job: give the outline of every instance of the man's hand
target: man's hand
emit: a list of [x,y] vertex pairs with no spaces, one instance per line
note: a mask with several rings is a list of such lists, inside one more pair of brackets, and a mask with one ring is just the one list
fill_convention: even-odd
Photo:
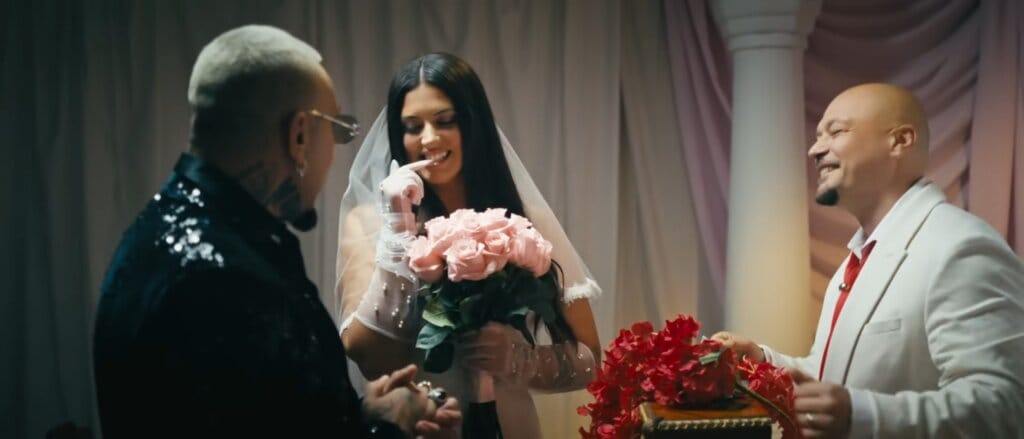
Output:
[[820,382],[796,369],[786,369],[795,382],[794,396],[798,422],[805,438],[845,438],[849,436],[850,428],[851,410],[850,393],[845,387],[832,383]]
[[437,409],[434,402],[427,398],[426,393],[418,388],[411,382],[417,371],[416,365],[409,365],[389,375],[385,375],[367,384],[364,402],[364,410],[368,419],[381,419],[395,424],[410,437],[416,432],[417,425],[420,421],[433,418]]
[[741,357],[746,357],[755,362],[765,362],[765,356],[763,350],[755,343],[751,340],[744,337],[727,332],[718,332],[711,337],[712,340],[720,342],[724,348],[731,348],[735,353]]
[[442,406],[437,409],[432,419],[428,420],[422,420],[417,423],[415,429],[417,439],[456,439],[458,436],[458,431],[462,421],[462,416],[458,401],[452,397],[448,397]]

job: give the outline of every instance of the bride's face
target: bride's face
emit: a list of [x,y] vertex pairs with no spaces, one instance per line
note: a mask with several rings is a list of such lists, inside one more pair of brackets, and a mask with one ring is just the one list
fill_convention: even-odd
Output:
[[442,185],[453,181],[461,173],[462,161],[461,134],[454,109],[450,99],[440,89],[424,83],[407,93],[401,113],[401,119],[403,127],[403,141],[410,163],[424,159],[432,159],[436,161],[420,173],[430,185]]

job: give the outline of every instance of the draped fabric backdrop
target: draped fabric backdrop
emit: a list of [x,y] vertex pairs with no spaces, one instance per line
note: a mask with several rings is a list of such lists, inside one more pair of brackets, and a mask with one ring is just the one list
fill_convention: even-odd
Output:
[[[1014,0],[826,0],[810,36],[804,63],[807,144],[792,146],[805,152],[814,139],[814,128],[830,100],[846,87],[865,82],[888,82],[907,87],[922,100],[931,128],[931,161],[927,176],[944,188],[951,201],[982,217],[1006,238],[1018,255],[1024,255],[1024,150],[1024,5]],[[714,290],[720,293],[724,290],[730,132],[731,74],[728,53],[716,28],[708,0],[665,2],[665,17],[680,135],[694,200],[698,229]],[[810,293],[820,301],[830,276],[848,252],[845,245],[857,226],[853,218],[839,210],[812,205],[810,212],[812,275]],[[817,182],[815,173],[808,165],[808,183]],[[808,186],[809,198],[815,189]]]
[[[927,176],[944,189],[950,201],[983,218],[1005,237],[1018,255],[1024,256],[1024,190],[1024,5],[1015,0],[846,1],[826,2],[810,39],[805,60],[805,81],[808,139],[830,99],[844,88],[861,82],[884,81],[907,87],[922,101],[931,128],[930,163]],[[837,210],[814,206],[811,210],[813,292],[820,299],[832,272],[848,251],[845,244],[856,227],[851,217],[837,214]],[[849,54],[866,54],[856,58]]]
[[[389,78],[402,63],[427,51],[446,50],[466,59],[481,76],[497,118],[605,292],[594,307],[602,342],[607,343],[618,328],[640,319],[659,321],[679,313],[696,314],[700,281],[696,234],[670,89],[661,3],[578,0],[482,1],[180,1],[176,2],[43,0],[0,2],[0,95],[4,109],[0,125],[7,137],[1,193],[4,259],[0,267],[0,437],[42,437],[50,426],[69,420],[96,430],[89,344],[100,281],[122,232],[166,177],[178,155],[187,148],[189,118],[185,92],[193,61],[203,45],[225,30],[250,22],[276,25],[317,46],[335,82],[342,109],[370,125],[384,104]],[[333,291],[339,203],[347,180],[347,172],[361,139],[339,152],[330,179],[318,202],[322,221],[315,231],[300,235],[309,277],[325,292]],[[574,408],[589,396],[580,391],[570,395],[541,396],[538,408],[547,438],[573,437],[583,421]]]

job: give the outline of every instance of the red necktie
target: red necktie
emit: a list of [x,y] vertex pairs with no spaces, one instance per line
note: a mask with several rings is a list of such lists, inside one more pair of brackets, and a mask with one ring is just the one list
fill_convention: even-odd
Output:
[[852,289],[862,267],[865,263],[877,241],[871,241],[862,249],[863,259],[858,258],[856,254],[851,254],[845,270],[843,281],[839,287],[840,290],[834,310],[829,334],[823,354],[819,370],[819,380],[822,380],[824,367],[828,352],[829,347],[835,326],[842,309],[848,297],[849,293]]

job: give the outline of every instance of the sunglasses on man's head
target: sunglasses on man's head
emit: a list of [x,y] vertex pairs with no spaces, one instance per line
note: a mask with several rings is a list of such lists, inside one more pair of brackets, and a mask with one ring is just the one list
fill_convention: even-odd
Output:
[[359,125],[357,119],[350,115],[341,114],[334,116],[329,116],[315,109],[310,109],[309,113],[314,116],[321,118],[328,121],[332,124],[333,133],[336,144],[346,144],[352,141],[359,133]]

